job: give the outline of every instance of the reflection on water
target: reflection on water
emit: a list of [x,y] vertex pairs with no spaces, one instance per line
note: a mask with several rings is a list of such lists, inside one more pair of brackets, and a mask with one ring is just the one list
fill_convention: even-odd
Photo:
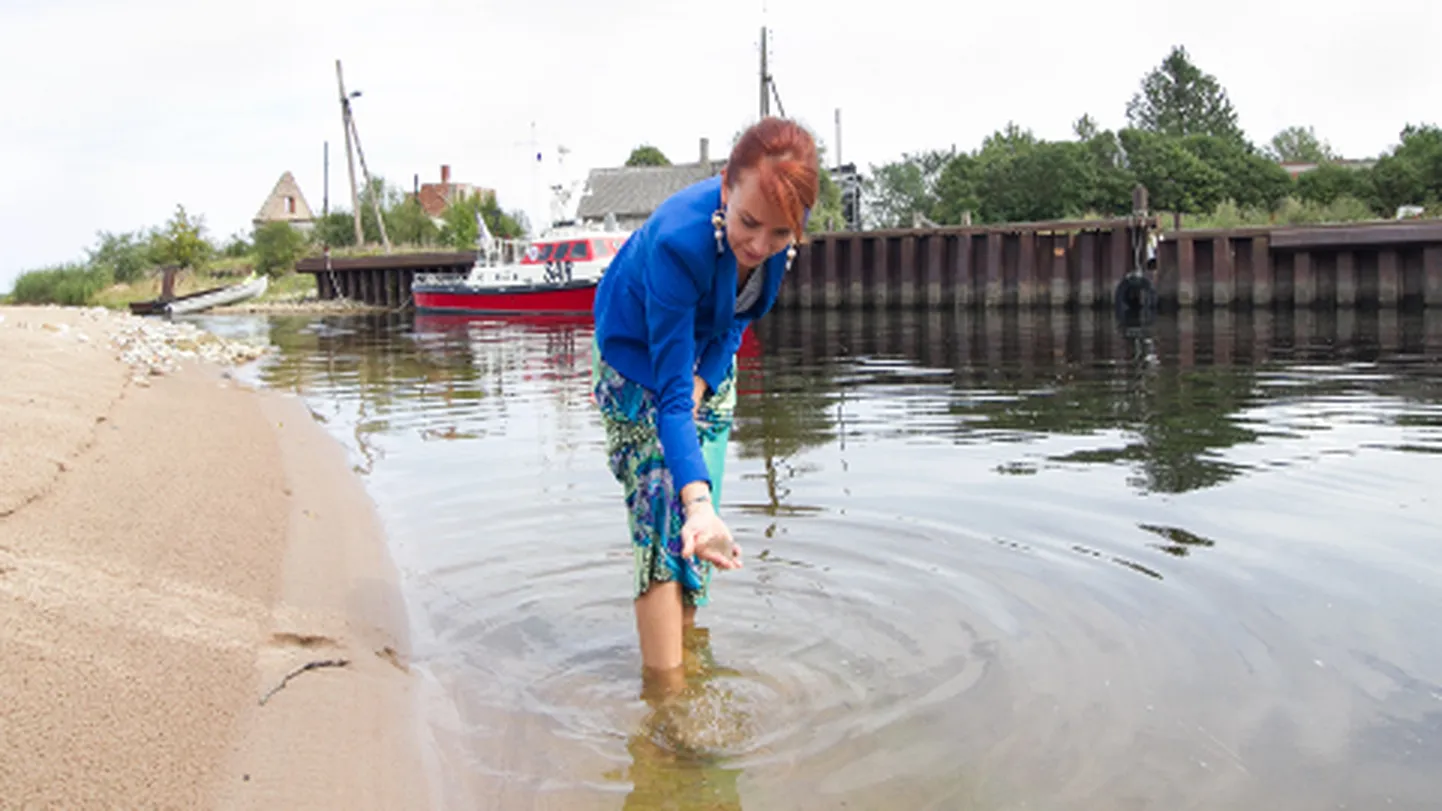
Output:
[[724,511],[748,555],[745,570],[721,573],[688,650],[688,689],[666,699],[642,689],[632,621],[625,519],[589,398],[589,321],[442,317],[205,319],[214,330],[263,331],[281,349],[257,371],[267,385],[301,393],[319,420],[348,446],[384,518],[417,629],[417,667],[436,689],[426,707],[453,808],[1429,808],[1442,791],[1442,648],[1435,595],[1442,579],[1441,513],[1431,483],[1442,469],[1442,317],[1378,313],[1184,313],[1143,328],[1119,328],[1107,314],[785,313],[771,316],[744,349]]

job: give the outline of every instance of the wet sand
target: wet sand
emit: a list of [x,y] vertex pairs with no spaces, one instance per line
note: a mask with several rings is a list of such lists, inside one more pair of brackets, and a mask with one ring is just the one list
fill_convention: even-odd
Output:
[[342,451],[295,399],[241,387],[215,364],[183,360],[173,374],[152,375],[124,363],[110,340],[129,317],[66,308],[0,308],[0,596],[0,794],[6,807],[115,808],[430,808],[430,794],[415,702],[417,679],[408,670],[405,610],[370,501]]

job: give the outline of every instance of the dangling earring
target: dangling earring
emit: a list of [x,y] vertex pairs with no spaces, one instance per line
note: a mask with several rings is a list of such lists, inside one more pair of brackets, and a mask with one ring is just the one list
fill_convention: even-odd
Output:
[[793,243],[788,244],[787,253],[787,257],[785,269],[787,273],[791,270],[792,264],[797,252],[794,241]]
[[711,219],[713,225],[715,229],[715,236],[718,257],[724,253],[724,226],[725,222],[724,213],[724,207],[714,212]]

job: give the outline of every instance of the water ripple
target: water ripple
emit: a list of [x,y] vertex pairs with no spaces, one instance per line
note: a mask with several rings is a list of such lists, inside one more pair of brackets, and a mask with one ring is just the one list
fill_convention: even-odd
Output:
[[1342,319],[1182,314],[1145,334],[1116,332],[1087,314],[968,319],[953,313],[786,314],[758,337],[764,353],[745,358],[723,510],[748,554],[745,570],[720,574],[688,647],[688,689],[669,703],[643,696],[629,594],[631,557],[618,490],[602,459],[600,430],[587,398],[589,324],[497,319],[274,319],[263,322],[281,351],[260,374],[270,385],[303,394],[316,417],[349,446],[382,513],[417,625],[416,669],[434,689],[427,719],[461,807],[627,807],[936,808],[1428,807],[1442,789],[1434,773],[1442,676],[1434,593],[1442,581],[1441,508],[1431,489],[1442,447],[1441,333],[1393,314]]

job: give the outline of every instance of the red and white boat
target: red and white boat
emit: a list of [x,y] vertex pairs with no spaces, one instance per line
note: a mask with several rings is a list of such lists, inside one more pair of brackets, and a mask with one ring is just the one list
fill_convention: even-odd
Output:
[[630,232],[560,227],[531,242],[482,239],[489,244],[478,253],[477,261],[466,275],[439,273],[418,274],[411,287],[416,311],[460,313],[591,313],[598,282]]
[[590,315],[598,282],[631,232],[619,229],[611,216],[601,225],[578,223],[576,207],[586,182],[583,177],[551,185],[552,196],[548,220],[551,225],[531,240],[498,240],[491,235],[483,219],[477,218],[479,233],[477,259],[467,273],[439,273],[417,274],[412,283],[412,299],[417,312],[463,314],[547,314]]

